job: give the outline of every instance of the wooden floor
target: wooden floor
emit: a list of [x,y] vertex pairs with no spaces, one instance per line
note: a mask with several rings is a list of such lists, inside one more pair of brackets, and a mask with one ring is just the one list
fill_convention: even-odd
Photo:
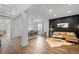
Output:
[[64,45],[60,47],[50,47],[48,43],[46,42],[44,37],[40,36],[39,36],[35,39],[29,40],[29,45],[25,47],[21,47],[20,44],[20,43],[19,39],[15,39],[14,41],[11,41],[15,43],[11,44],[13,46],[6,48],[7,50],[6,49],[5,53],[14,54],[78,54],[79,52],[79,44],[69,45]]

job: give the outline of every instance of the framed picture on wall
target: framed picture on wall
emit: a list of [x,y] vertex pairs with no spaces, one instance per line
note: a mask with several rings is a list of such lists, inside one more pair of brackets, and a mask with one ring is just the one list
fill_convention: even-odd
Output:
[[64,28],[68,28],[68,23],[58,23],[57,26],[58,27]]

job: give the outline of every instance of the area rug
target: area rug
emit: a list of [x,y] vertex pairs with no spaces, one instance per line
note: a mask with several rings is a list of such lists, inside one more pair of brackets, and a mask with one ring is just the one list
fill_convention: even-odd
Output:
[[61,39],[53,38],[48,38],[45,40],[50,46],[51,47],[59,47],[63,45],[71,45],[75,43],[71,43]]

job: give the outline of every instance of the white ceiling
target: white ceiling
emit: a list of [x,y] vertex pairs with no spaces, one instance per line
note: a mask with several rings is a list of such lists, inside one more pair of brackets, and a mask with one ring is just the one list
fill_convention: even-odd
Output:
[[[72,15],[79,14],[79,5],[77,4],[70,5],[66,4],[33,4],[35,5],[29,4],[4,4],[9,7],[13,10],[15,11],[12,13],[17,14],[18,14],[22,12],[25,10],[27,10],[25,12],[28,14],[37,18],[43,18],[52,19],[60,17],[68,16]],[[71,11],[70,15],[69,13],[68,15],[67,11]],[[52,9],[52,12],[49,12],[49,9]],[[55,15],[57,16],[52,16]]]
[[13,11],[14,14],[18,14],[21,13],[25,10],[26,10],[32,6],[32,4],[6,4],[4,5],[10,7]]
[[[73,5],[63,4],[38,4],[34,5],[25,12],[36,17],[42,17],[40,18],[44,17],[48,19],[52,19],[60,17],[68,16],[72,15],[79,14],[79,5],[78,4],[74,5],[76,4]],[[49,12],[49,9],[52,9],[52,12]],[[67,11],[71,11],[70,15],[68,12],[67,14]],[[52,16],[55,15],[57,16]]]

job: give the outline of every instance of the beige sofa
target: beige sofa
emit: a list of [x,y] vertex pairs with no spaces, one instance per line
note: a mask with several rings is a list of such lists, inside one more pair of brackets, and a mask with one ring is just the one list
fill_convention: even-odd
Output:
[[66,40],[67,41],[73,42],[77,42],[78,44],[79,40],[76,36],[74,32],[54,32],[52,36],[53,37],[62,38]]

